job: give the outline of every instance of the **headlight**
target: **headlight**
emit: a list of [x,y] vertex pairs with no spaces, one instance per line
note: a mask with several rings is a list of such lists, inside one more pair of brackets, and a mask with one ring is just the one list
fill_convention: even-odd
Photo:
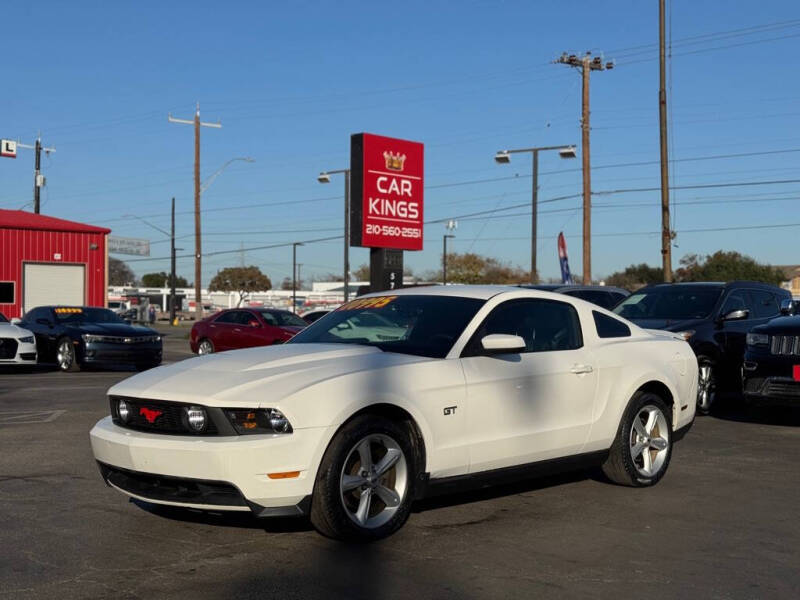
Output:
[[82,338],[84,342],[90,343],[95,342],[102,342],[104,336],[88,334],[82,334],[81,337]]
[[264,409],[229,409],[225,410],[226,415],[236,431],[240,434],[260,434],[283,433],[292,433],[292,428],[288,420],[278,409],[266,408]]
[[684,338],[683,339],[688,341],[694,334],[696,330],[686,330],[682,331],[676,332],[677,335],[679,335]]
[[24,337],[18,338],[18,341],[22,343],[33,343],[34,341],[34,336],[26,336]]
[[762,333],[747,333],[746,338],[746,344],[750,346],[765,346],[769,344],[769,335]]
[[120,419],[124,422],[128,421],[130,414],[129,408],[125,400],[119,400],[117,407],[117,411]]
[[186,414],[187,421],[190,429],[199,432],[203,431],[206,427],[208,419],[205,409],[203,407],[193,406],[189,406],[184,409]]

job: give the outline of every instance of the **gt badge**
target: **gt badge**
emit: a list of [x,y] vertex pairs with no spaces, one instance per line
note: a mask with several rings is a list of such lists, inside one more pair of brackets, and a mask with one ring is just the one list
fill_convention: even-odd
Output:
[[455,414],[457,406],[452,406],[448,407],[443,408],[443,414],[446,416],[450,415]]

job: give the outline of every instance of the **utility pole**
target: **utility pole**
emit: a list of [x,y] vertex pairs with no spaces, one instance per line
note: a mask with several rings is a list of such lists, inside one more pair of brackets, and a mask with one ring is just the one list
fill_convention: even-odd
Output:
[[23,148],[34,149],[35,153],[34,193],[34,213],[40,214],[40,189],[47,183],[44,177],[41,173],[41,153],[43,149],[48,154],[57,150],[55,148],[43,147],[41,140],[41,134],[39,133],[34,145],[25,144],[18,142],[16,146]]
[[175,324],[176,312],[175,302],[176,300],[176,259],[175,236],[175,199],[173,196],[171,203],[171,263],[170,278],[170,325]]
[[448,238],[455,238],[455,236],[452,232],[457,228],[457,221],[450,219],[445,226],[448,233],[443,235],[443,252],[442,256],[443,278],[442,276],[443,285],[447,285],[447,242]]
[[583,284],[591,284],[591,188],[590,135],[590,97],[589,92],[591,71],[596,70],[600,71],[613,68],[614,64],[610,61],[603,64],[601,57],[592,57],[589,51],[582,57],[572,54],[563,53],[555,62],[580,69],[582,74],[582,117],[581,121],[582,137],[583,202]]
[[199,103],[197,103],[196,112],[193,120],[177,119],[168,114],[168,122],[194,125],[194,189],[195,211],[195,300],[196,320],[202,319],[203,312],[201,287],[202,265],[201,223],[200,202],[201,189],[200,178],[200,127],[222,128],[221,123],[206,123],[200,121]]
[[672,282],[671,246],[672,234],[670,227],[669,187],[668,164],[667,111],[665,48],[665,0],[659,0],[659,61],[660,65],[659,86],[659,106],[660,140],[662,227],[662,246],[661,250],[664,282]]

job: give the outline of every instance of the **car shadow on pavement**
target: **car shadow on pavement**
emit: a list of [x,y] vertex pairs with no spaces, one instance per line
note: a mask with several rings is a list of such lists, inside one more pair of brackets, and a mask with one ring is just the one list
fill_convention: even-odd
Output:
[[713,407],[712,414],[713,418],[730,421],[767,425],[795,427],[800,426],[800,406],[788,406],[750,405],[740,400]]
[[145,511],[156,516],[170,520],[232,528],[261,529],[270,533],[284,533],[310,531],[313,529],[307,517],[278,517],[258,519],[249,512],[236,512],[222,511],[216,512],[155,504],[131,498],[130,502]]

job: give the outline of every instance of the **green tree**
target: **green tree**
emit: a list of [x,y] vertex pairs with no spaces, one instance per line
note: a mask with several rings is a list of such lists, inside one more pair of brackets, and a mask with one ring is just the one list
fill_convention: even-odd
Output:
[[368,264],[363,264],[352,272],[353,278],[356,281],[370,281],[370,268]]
[[[162,288],[171,286],[169,273],[163,272],[159,272],[157,273],[148,273],[143,275],[141,279],[142,285],[146,287],[158,287]],[[189,287],[189,284],[184,277],[176,275],[176,287]]]
[[652,267],[643,262],[637,265],[630,265],[622,271],[615,272],[604,280],[608,285],[620,287],[630,290],[634,290],[649,284],[664,282],[663,269],[659,267]]
[[724,251],[720,250],[711,255],[688,254],[680,260],[681,267],[676,270],[676,281],[724,281],[743,280],[758,281],[775,285],[780,285],[786,278],[781,269],[768,265],[760,264],[752,258],[734,251]]
[[133,286],[136,282],[135,275],[129,266],[123,261],[109,256],[108,261],[108,277],[109,285],[118,286]]
[[272,288],[271,280],[256,266],[249,266],[245,267],[230,267],[223,269],[216,274],[209,284],[209,291],[237,292],[239,296],[237,306],[240,306],[250,293],[258,291],[264,291]]
[[[493,257],[486,257],[472,253],[447,253],[447,277],[448,283],[480,284],[514,284],[529,281],[530,273],[524,269],[504,263]],[[437,280],[442,280],[442,271],[428,273],[428,279]]]

